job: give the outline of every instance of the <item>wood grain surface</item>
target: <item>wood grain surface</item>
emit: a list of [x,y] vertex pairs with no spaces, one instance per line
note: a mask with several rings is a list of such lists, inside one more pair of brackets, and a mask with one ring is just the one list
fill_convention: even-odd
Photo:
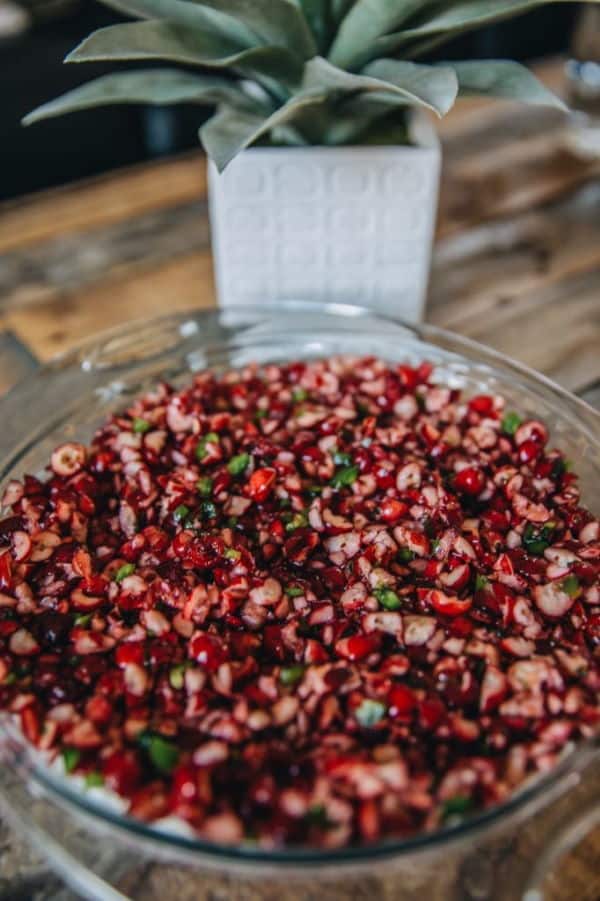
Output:
[[[461,103],[439,126],[445,151],[442,192],[427,319],[486,343],[600,402],[600,160],[579,159],[570,149],[570,123],[565,116],[552,110],[475,100]],[[15,354],[15,376],[26,360],[13,339],[18,338],[31,353],[44,360],[97,331],[130,320],[193,307],[206,308],[215,302],[207,211],[205,162],[199,150],[176,159],[147,164],[0,206],[0,355]],[[563,901],[598,901],[600,897],[600,834],[593,835],[565,863],[550,896]],[[37,860],[33,876],[17,869],[5,894],[0,873],[0,899],[35,897],[26,879],[43,885]],[[539,73],[548,84],[560,90],[563,64],[556,60],[539,67]],[[47,877],[48,890],[35,898],[68,898]],[[3,836],[3,855],[21,848],[10,836]]]

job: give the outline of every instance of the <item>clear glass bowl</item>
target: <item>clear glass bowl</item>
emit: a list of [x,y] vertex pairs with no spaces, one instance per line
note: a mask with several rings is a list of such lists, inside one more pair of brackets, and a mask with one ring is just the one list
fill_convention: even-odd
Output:
[[[90,793],[79,793],[68,781],[41,767],[7,717],[0,718],[0,749],[6,766],[0,768],[0,809],[44,853],[63,878],[84,897],[106,901],[110,899],[214,899],[303,899],[416,899],[420,901],[494,899],[573,898],[569,887],[541,889],[556,860],[598,820],[600,774],[598,741],[571,748],[552,772],[527,784],[505,804],[436,833],[364,847],[330,851],[299,849],[267,851],[251,846],[230,849],[160,831],[112,812]],[[95,338],[32,375],[0,402],[0,483],[27,472],[40,473],[55,446],[67,440],[89,441],[97,424],[162,378],[179,385],[200,369],[237,367],[251,361],[266,362],[327,357],[333,354],[374,354],[391,361],[433,362],[436,380],[471,393],[494,392],[506,396],[510,408],[548,422],[554,443],[565,451],[580,475],[585,501],[597,514],[600,508],[600,417],[591,408],[546,379],[473,342],[428,326],[412,326],[362,308],[287,302],[266,307],[183,314],[130,325]]]

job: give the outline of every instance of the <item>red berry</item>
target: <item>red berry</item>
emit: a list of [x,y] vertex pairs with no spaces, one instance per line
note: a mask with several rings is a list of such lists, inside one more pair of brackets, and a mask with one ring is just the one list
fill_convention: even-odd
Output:
[[419,377],[416,370],[408,365],[401,364],[397,366],[397,371],[403,386],[409,391],[414,391],[419,382]]
[[218,496],[223,491],[228,489],[232,481],[232,477],[228,470],[224,469],[219,472],[215,475],[212,488],[213,496]]
[[469,400],[469,409],[481,416],[488,416],[494,412],[494,402],[492,397],[488,395],[478,395]]
[[115,655],[115,661],[119,666],[123,666],[132,663],[139,665],[144,665],[145,653],[144,644],[141,642],[127,642],[119,645],[116,650]]
[[392,687],[388,695],[388,708],[389,716],[393,718],[405,716],[411,713],[416,706],[417,702],[416,698],[412,690],[406,686],[398,684]]
[[210,672],[215,672],[226,659],[226,655],[223,648],[216,638],[205,633],[197,633],[191,640],[189,648],[189,655]]
[[542,448],[539,443],[531,439],[523,442],[518,449],[518,455],[520,463],[529,463],[537,458],[542,453]]
[[172,787],[171,800],[173,807],[192,803],[198,801],[198,788],[197,771],[194,767],[187,765],[180,765],[174,770],[172,778]]
[[71,441],[60,446],[52,453],[51,460],[51,467],[54,473],[62,477],[68,478],[81,470],[85,463],[87,455],[87,449],[82,445]]
[[36,745],[40,736],[40,727],[39,716],[34,707],[30,705],[23,709],[20,714],[21,726],[27,740]]
[[300,528],[295,530],[291,537],[285,542],[284,549],[285,556],[292,562],[296,564],[301,564],[305,562],[320,540],[317,533],[307,528]]
[[517,430],[514,437],[515,443],[519,446],[529,439],[543,446],[548,442],[548,432],[544,424],[536,420],[526,420]]
[[247,490],[249,496],[257,503],[263,503],[269,495],[275,482],[276,476],[276,470],[271,468],[262,468],[253,472],[248,483]]
[[143,536],[147,545],[153,553],[159,553],[165,550],[168,546],[169,542],[169,538],[166,532],[162,529],[152,526],[148,526],[143,531]]
[[10,591],[12,584],[12,569],[11,558],[8,551],[0,556],[0,591]]
[[464,638],[468,637],[473,632],[474,626],[470,619],[465,616],[459,615],[451,620],[449,627],[451,634],[457,637]]
[[438,698],[430,698],[421,702],[419,708],[420,722],[424,729],[431,730],[435,729],[440,723],[446,712],[444,704]]
[[467,467],[457,472],[454,478],[454,484],[457,489],[463,493],[475,496],[481,493],[485,485],[485,477],[481,470],[471,467]]
[[113,715],[113,708],[108,699],[101,695],[93,695],[87,703],[85,710],[87,718],[97,723],[108,723]]
[[104,762],[102,771],[107,786],[121,795],[130,796],[134,793],[142,778],[142,771],[134,751],[115,751]]
[[339,654],[352,661],[358,661],[363,659],[371,654],[377,649],[379,642],[375,636],[370,636],[356,635],[347,639],[343,639],[337,643],[336,648]]
[[455,596],[449,596],[440,591],[435,590],[428,592],[427,600],[440,615],[452,617],[463,615],[471,608],[473,601],[471,597],[462,600]]
[[387,498],[382,501],[380,510],[382,518],[389,523],[395,523],[408,512],[408,506],[404,503],[392,498]]
[[378,488],[382,490],[386,490],[395,486],[396,482],[396,474],[395,469],[388,468],[383,466],[378,466],[375,471],[375,476]]

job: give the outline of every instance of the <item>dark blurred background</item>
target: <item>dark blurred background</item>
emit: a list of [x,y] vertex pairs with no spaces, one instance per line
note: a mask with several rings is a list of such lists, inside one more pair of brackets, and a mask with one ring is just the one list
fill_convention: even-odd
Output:
[[[0,200],[9,198],[142,160],[183,150],[197,144],[197,130],[204,113],[197,108],[134,108],[122,106],[85,112],[43,122],[28,129],[20,127],[21,117],[39,104],[107,71],[108,67],[97,65],[62,65],[63,58],[81,39],[96,28],[119,21],[119,16],[92,0],[0,0]],[[521,60],[531,60],[567,49],[578,4],[553,4],[510,22],[469,35],[444,48],[437,58],[508,57]]]

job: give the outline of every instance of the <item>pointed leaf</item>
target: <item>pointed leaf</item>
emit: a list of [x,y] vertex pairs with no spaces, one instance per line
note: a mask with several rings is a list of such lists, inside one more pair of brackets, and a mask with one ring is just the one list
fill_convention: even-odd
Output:
[[247,75],[261,75],[273,78],[290,87],[298,85],[302,74],[302,66],[298,59],[285,49],[272,47],[245,48],[227,38],[208,34],[199,30],[159,21],[148,20],[111,26],[95,31],[67,56],[66,62],[80,62],[120,60],[163,59],[187,65],[198,65],[217,68],[234,68]]
[[328,93],[337,92],[345,93],[358,92],[389,92],[400,96],[407,105],[422,106],[434,111],[440,116],[445,114],[452,106],[456,97],[458,86],[456,76],[452,68],[420,65],[405,61],[387,60],[380,60],[366,68],[363,74],[357,75],[344,71],[320,57],[316,57],[305,65],[303,84],[304,89],[325,89]]
[[532,104],[554,106],[564,110],[565,106],[561,100],[544,86],[527,68],[513,61],[493,60],[478,60],[465,62],[450,63],[458,78],[460,94],[476,94],[513,99]]
[[331,6],[332,17],[335,23],[339,24],[349,12],[351,8],[356,2],[356,0],[330,0]]
[[236,84],[228,79],[215,76],[197,75],[171,69],[155,69],[116,73],[102,77],[83,85],[40,107],[25,117],[22,123],[29,125],[40,120],[88,108],[118,103],[133,103],[159,105],[184,103],[217,104],[225,101],[240,104],[250,108],[257,105],[248,98]]
[[147,20],[109,26],[95,31],[81,42],[66,58],[66,62],[78,62],[156,58],[168,59],[186,64],[193,64],[197,59],[213,61],[226,60],[247,48],[225,35],[215,35],[195,27],[183,26],[160,20]]
[[248,113],[241,114],[227,107],[222,107],[200,128],[199,136],[206,152],[215,164],[219,172],[223,171],[235,156],[256,139],[254,136],[259,134],[268,118]]
[[187,0],[100,0],[107,6],[127,15],[140,18],[167,20],[173,24],[200,29],[208,33],[222,36],[248,47],[257,45],[258,41],[249,29],[231,16],[216,10],[195,5]]
[[[458,84],[453,66],[432,66],[390,59],[381,59],[370,64],[363,70],[364,74],[385,82],[394,84],[419,100],[421,104],[429,107],[442,117],[453,107],[458,91]],[[433,76],[436,68],[441,77]]]
[[221,173],[239,153],[253,144],[261,137],[277,127],[288,124],[308,109],[321,105],[326,98],[322,92],[306,91],[296,95],[271,115],[267,117],[261,117],[254,114],[241,113],[228,107],[222,107],[200,130],[200,137],[206,151]]
[[343,68],[355,69],[369,60],[373,58],[372,49],[376,40],[387,33],[396,29],[425,7],[432,4],[432,0],[357,0],[343,20],[332,46],[328,57],[331,62]]
[[482,26],[514,17],[540,6],[561,0],[456,0],[444,8],[439,5],[427,9],[421,19],[421,23],[409,29],[380,37],[375,43],[375,51],[377,56],[389,54],[418,40],[429,37],[435,39],[410,49],[409,56],[422,53],[454,37],[458,34],[478,28]]
[[329,38],[330,28],[330,0],[298,0],[300,6],[304,13],[305,17],[314,36],[319,51],[323,52],[326,50]]
[[[392,135],[391,143],[406,143],[406,125],[404,120],[407,110],[406,101],[399,95],[373,92],[360,94],[349,98],[336,106],[331,123],[325,134],[325,141],[328,145],[353,144],[364,144],[366,136],[370,134],[378,121],[388,117],[394,110],[398,111],[398,122],[395,127],[396,134]],[[399,139],[399,132],[402,132],[402,140]]]
[[235,18],[260,38],[263,43],[286,48],[303,59],[310,59],[317,51],[316,44],[303,13],[292,0],[192,0],[187,4],[194,8],[205,7],[225,13]]

